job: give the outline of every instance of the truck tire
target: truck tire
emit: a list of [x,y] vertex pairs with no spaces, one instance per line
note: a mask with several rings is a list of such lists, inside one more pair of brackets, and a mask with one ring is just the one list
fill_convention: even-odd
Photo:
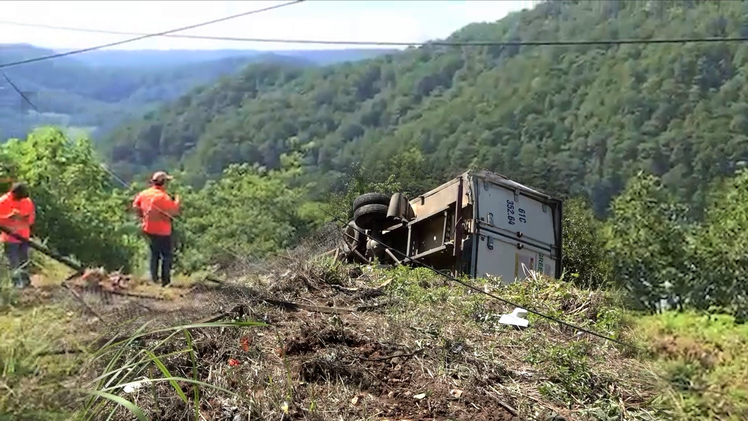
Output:
[[376,204],[388,206],[390,202],[390,196],[385,194],[379,193],[366,193],[357,197],[353,202],[353,206],[354,212],[363,206]]
[[354,215],[354,221],[357,226],[362,229],[372,229],[379,223],[386,220],[388,206],[381,204],[367,204],[369,205],[364,205],[355,210]]

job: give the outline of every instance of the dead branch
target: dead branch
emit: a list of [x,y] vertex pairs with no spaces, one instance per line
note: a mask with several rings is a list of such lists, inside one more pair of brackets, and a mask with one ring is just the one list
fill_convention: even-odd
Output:
[[383,361],[391,359],[400,357],[405,358],[409,358],[414,356],[424,351],[426,349],[422,348],[408,354],[397,354],[385,357],[378,358],[372,359],[364,358],[359,356],[358,358],[361,360],[366,361],[376,362],[377,361]]

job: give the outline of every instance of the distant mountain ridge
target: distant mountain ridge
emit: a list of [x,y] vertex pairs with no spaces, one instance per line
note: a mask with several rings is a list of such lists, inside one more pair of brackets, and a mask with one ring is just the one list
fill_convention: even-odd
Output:
[[344,61],[356,61],[399,51],[395,49],[346,49],[338,50],[334,49],[306,50],[254,50],[232,49],[210,50],[191,50],[179,49],[177,50],[98,50],[75,56],[78,61],[91,66],[139,66],[145,64],[151,66],[180,65],[197,62],[219,60],[229,58],[249,57],[270,54],[304,59],[319,65],[326,65]]
[[[38,112],[4,79],[0,77],[0,139],[22,136],[34,126],[48,124],[80,128],[100,136],[129,117],[136,117],[159,105],[173,101],[195,87],[214,82],[223,77],[232,75],[252,63],[265,62],[282,63],[296,67],[310,67],[323,66],[344,61],[356,61],[386,53],[392,50],[303,50],[283,52],[227,49],[221,50],[99,50],[6,68],[2,71],[36,107]],[[0,65],[58,54],[62,52],[26,44],[0,44]]]

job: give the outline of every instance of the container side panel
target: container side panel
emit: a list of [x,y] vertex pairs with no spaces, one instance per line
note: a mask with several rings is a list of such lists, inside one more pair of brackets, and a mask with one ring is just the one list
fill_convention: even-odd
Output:
[[517,243],[509,243],[497,237],[481,233],[478,240],[475,278],[483,278],[487,275],[501,278],[503,283],[510,283],[523,280],[531,276],[531,271],[539,274],[554,278],[557,264],[546,251],[524,244],[522,249],[517,249]]
[[554,232],[554,208],[535,199],[522,194],[521,192],[515,196],[515,192],[507,188],[479,179],[478,184],[478,218],[501,230],[511,233],[516,236],[516,232],[521,232],[522,236],[550,246],[556,243]]

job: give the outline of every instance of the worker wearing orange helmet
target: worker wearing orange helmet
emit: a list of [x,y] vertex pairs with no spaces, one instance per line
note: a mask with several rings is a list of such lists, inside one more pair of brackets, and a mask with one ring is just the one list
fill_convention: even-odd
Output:
[[17,182],[12,184],[9,192],[0,197],[0,225],[16,235],[11,235],[3,231],[0,235],[0,241],[5,244],[5,250],[13,275],[14,285],[19,288],[24,288],[30,284],[27,268],[29,259],[28,253],[31,228],[35,221],[35,206],[29,195],[27,185]]
[[159,282],[159,262],[161,266],[160,276],[161,286],[168,286],[171,282],[171,267],[173,259],[172,221],[180,210],[180,200],[177,195],[173,199],[166,191],[166,186],[173,177],[162,171],[157,171],[151,178],[150,182],[151,186],[138,194],[133,201],[133,208],[141,220],[142,230],[149,240],[151,253],[150,264],[150,275],[153,282]]

